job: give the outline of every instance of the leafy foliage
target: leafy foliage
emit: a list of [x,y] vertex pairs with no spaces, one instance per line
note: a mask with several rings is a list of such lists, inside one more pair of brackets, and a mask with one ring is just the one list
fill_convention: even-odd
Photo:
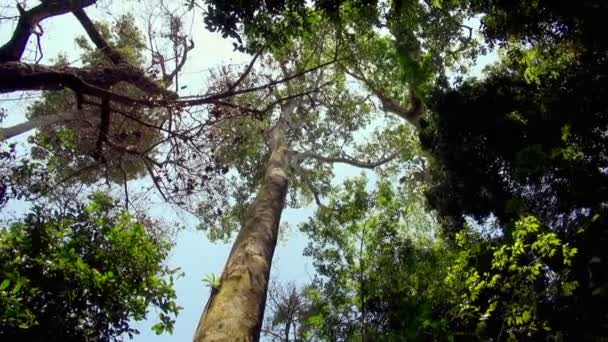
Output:
[[460,250],[447,278],[447,283],[454,292],[454,297],[459,299],[459,316],[464,320],[477,321],[477,333],[484,337],[489,332],[498,331],[500,335],[519,340],[527,338],[541,339],[549,337],[557,338],[561,335],[561,327],[552,325],[554,312],[552,307],[557,298],[569,300],[579,285],[572,275],[573,260],[579,251],[559,238],[557,234],[541,224],[535,217],[529,216],[516,221],[509,237],[493,241],[482,238],[479,233],[472,230],[460,233],[455,237]]
[[125,333],[131,336],[139,332],[130,326],[131,321],[145,319],[150,304],[160,310],[160,323],[156,325],[157,332],[173,330],[174,318],[180,310],[175,301],[176,296],[173,286],[173,280],[178,271],[167,268],[163,263],[172,245],[162,233],[153,231],[152,221],[137,221],[129,213],[119,211],[112,200],[101,194],[96,194],[87,205],[79,205],[52,211],[37,206],[23,219],[0,232],[0,261],[3,266],[0,272],[0,336],[7,340],[50,341],[109,341],[120,340]]
[[[215,156],[219,162],[235,172],[235,176],[231,177],[226,196],[232,200],[220,209],[209,203],[202,203],[198,210],[202,223],[200,227],[208,231],[210,237],[216,239],[227,239],[242,223],[264,171],[264,166],[268,156],[268,132],[279,123],[286,125],[287,147],[289,151],[289,174],[290,178],[287,205],[296,208],[308,204],[313,200],[318,201],[332,190],[333,164],[346,163],[365,168],[374,168],[373,162],[386,160],[375,166],[381,166],[392,160],[408,160],[415,147],[415,135],[411,127],[401,124],[391,127],[377,124],[383,122],[386,114],[376,108],[368,93],[354,89],[345,82],[346,77],[343,68],[335,61],[349,52],[342,43],[335,38],[334,31],[322,28],[327,23],[321,20],[315,24],[319,30],[307,36],[292,40],[288,45],[273,48],[266,56],[260,57],[260,67],[252,70],[242,84],[254,84],[276,73],[289,81],[274,87],[273,91],[261,97],[239,96],[235,101],[240,107],[233,109],[211,108],[212,113],[222,112],[223,121],[213,127],[210,133],[214,143]],[[226,68],[215,74],[214,87],[227,89],[237,77],[230,68]],[[268,109],[263,116],[245,116],[236,114],[253,103],[263,106],[281,104]],[[296,109],[288,118],[278,109],[286,107],[290,103],[296,104]],[[357,132],[372,132],[374,139],[363,141],[355,139]]]
[[[437,339],[452,335],[457,328],[451,324],[449,293],[443,284],[451,254],[445,251],[440,241],[432,241],[430,234],[416,234],[418,229],[429,229],[433,224],[433,218],[425,213],[422,206],[407,211],[402,205],[402,201],[407,198],[415,201],[415,197],[396,188],[386,181],[378,182],[376,191],[370,192],[366,190],[367,180],[363,177],[345,182],[344,190],[333,196],[327,208],[320,209],[312,220],[300,228],[312,239],[304,254],[312,257],[318,275],[309,294],[315,314],[308,319],[312,334],[323,340],[419,340],[433,337]],[[418,226],[420,216],[424,224]]]
[[243,38],[248,38],[249,48],[258,48],[262,46],[281,46],[289,43],[290,39],[299,37],[310,32],[311,26],[319,15],[339,22],[345,9],[349,15],[344,18],[348,21],[352,20],[352,15],[358,12],[367,14],[369,19],[374,20],[378,17],[379,13],[376,9],[377,0],[316,0],[311,3],[301,0],[281,0],[268,2],[260,1],[241,1],[207,0],[202,1],[190,0],[190,7],[198,6],[204,8],[205,14],[204,22],[207,29],[213,32],[220,31],[224,38],[229,37],[236,39],[235,47],[243,51],[246,50]]
[[[582,7],[565,5],[561,2],[496,2],[480,5],[486,13],[484,31],[487,40],[504,46],[501,62],[486,70],[485,79],[473,79],[436,91],[432,107],[433,113],[420,133],[424,148],[432,154],[431,181],[427,197],[432,208],[437,209],[448,236],[474,240],[461,246],[471,268],[461,269],[470,286],[464,296],[484,305],[471,308],[483,322],[482,333],[493,337],[508,334],[517,338],[589,339],[606,334],[606,274],[604,245],[607,238],[605,226],[606,151],[606,80],[605,39],[587,24],[597,21],[605,6],[591,2]],[[476,236],[463,228],[467,215],[491,230],[490,234]],[[500,284],[492,280],[494,276],[500,276]],[[511,287],[506,290],[501,288],[505,282]],[[489,223],[495,219],[493,230]]]

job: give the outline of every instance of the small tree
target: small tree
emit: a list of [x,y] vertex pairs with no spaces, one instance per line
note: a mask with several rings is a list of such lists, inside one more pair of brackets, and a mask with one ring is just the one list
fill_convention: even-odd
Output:
[[264,336],[275,342],[306,341],[310,340],[308,329],[308,320],[314,311],[311,300],[307,297],[308,288],[301,288],[292,283],[282,284],[273,280],[269,286],[268,295],[268,300],[265,317],[266,317],[262,332]]
[[[436,223],[432,215],[426,212],[420,197],[405,187],[395,187],[385,180],[378,182],[376,192],[366,191],[367,179],[363,177],[345,182],[344,188],[332,195],[328,206],[319,210],[312,219],[300,227],[310,238],[310,242],[304,253],[312,258],[318,275],[311,286],[313,303],[318,308],[313,316],[309,318],[310,332],[327,341],[344,340],[374,341],[379,340],[424,340],[428,337],[442,338],[454,333],[456,327],[450,324],[450,310],[453,305],[443,282],[448,270],[450,255],[442,241],[434,238],[432,234]],[[407,200],[408,207],[401,205]]]
[[159,333],[173,330],[174,318],[180,310],[175,301],[176,295],[172,285],[176,272],[163,265],[172,245],[165,234],[153,229],[153,222],[148,220],[135,220],[129,213],[119,211],[112,200],[101,194],[96,194],[87,205],[70,206],[59,211],[36,207],[22,220],[13,224],[8,229],[0,231],[0,262],[3,266],[0,272],[0,336],[5,340],[50,341],[109,341],[120,340],[123,334],[131,336],[139,332],[130,326],[130,321],[145,320],[149,305],[160,309],[160,323],[152,327]]

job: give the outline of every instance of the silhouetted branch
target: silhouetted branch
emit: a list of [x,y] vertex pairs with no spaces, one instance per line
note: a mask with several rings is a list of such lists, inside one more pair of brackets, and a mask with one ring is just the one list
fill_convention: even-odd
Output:
[[48,18],[68,13],[75,8],[83,8],[95,4],[97,0],[56,0],[54,1],[41,1],[41,4],[26,11],[18,2],[17,7],[20,14],[17,24],[13,32],[11,39],[0,48],[0,63],[12,61],[20,61],[31,34],[35,32],[35,28],[39,25],[40,22]]

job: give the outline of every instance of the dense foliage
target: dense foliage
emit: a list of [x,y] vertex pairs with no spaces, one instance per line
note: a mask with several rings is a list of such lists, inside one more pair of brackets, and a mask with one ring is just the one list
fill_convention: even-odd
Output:
[[6,340],[49,341],[115,341],[139,332],[131,326],[132,321],[145,319],[150,305],[159,308],[160,322],[156,327],[157,332],[172,331],[175,316],[180,310],[175,301],[176,297],[172,284],[177,272],[166,267],[164,261],[172,245],[160,231],[155,231],[153,221],[136,221],[129,213],[120,211],[112,200],[98,193],[87,205],[75,205],[54,210],[40,207],[34,207],[26,217],[0,232],[0,265],[0,335]]
[[[608,318],[605,308],[608,299],[606,273],[606,188],[607,184],[606,133],[607,124],[605,36],[600,36],[603,26],[597,22],[606,10],[604,5],[587,3],[578,7],[555,2],[496,2],[479,8],[487,13],[483,20],[486,40],[505,46],[501,62],[488,69],[484,78],[467,80],[463,83],[437,90],[432,107],[433,112],[421,133],[422,144],[433,156],[430,187],[427,194],[430,206],[438,210],[447,235],[456,238],[457,249],[461,249],[460,261],[467,265],[462,274],[469,284],[465,297],[476,317],[480,319],[480,328],[486,336],[511,336],[520,340],[526,336],[536,339],[554,338],[570,340],[579,337],[589,340],[606,334]],[[489,229],[485,236],[465,228],[465,216],[475,218]]]
[[[344,189],[333,197],[328,207],[321,209],[315,217],[300,228],[310,237],[311,242],[305,253],[313,258],[317,276],[308,293],[316,313],[307,320],[310,324],[308,335],[313,334],[323,340],[335,341],[382,340],[430,340],[451,337],[456,327],[452,325],[449,293],[442,283],[447,274],[450,253],[445,252],[441,243],[432,239],[433,218],[417,205],[415,195],[394,187],[389,182],[383,181],[378,183],[373,193],[366,191],[367,178],[360,178],[345,182]],[[412,200],[407,208],[401,205],[404,199]]]

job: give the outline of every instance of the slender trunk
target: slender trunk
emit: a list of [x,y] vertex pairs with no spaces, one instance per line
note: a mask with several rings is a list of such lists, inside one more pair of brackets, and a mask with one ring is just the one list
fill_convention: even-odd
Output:
[[363,228],[360,243],[359,257],[360,275],[360,286],[361,308],[362,312],[361,317],[361,341],[364,342],[366,334],[366,309],[364,281],[364,262],[363,251],[365,235],[365,231]]
[[265,174],[255,199],[247,213],[246,219],[234,243],[221,279],[221,284],[215,295],[211,296],[199,322],[194,338],[195,342],[225,341],[246,342],[259,340],[266,300],[271,264],[277,240],[279,222],[284,206],[288,180],[287,172],[288,162],[288,150],[284,123],[279,122],[269,133],[271,155],[266,165]]
[[79,112],[75,110],[48,115],[40,116],[29,120],[23,123],[8,127],[4,128],[0,128],[0,141],[7,140],[11,138],[29,131],[33,129],[40,128],[59,123],[64,122],[76,120],[78,118]]
[[285,326],[285,342],[289,342],[289,334],[291,325],[291,321],[288,319]]

